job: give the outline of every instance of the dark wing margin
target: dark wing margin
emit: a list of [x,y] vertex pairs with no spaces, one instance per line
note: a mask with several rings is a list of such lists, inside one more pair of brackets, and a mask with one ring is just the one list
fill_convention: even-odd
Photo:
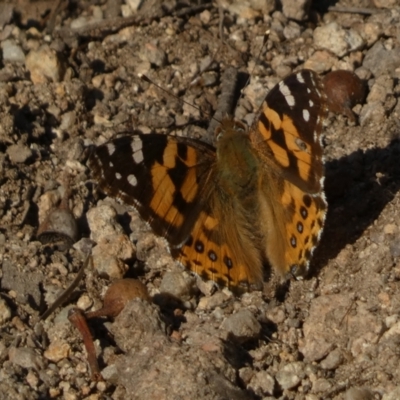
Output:
[[317,193],[322,189],[323,167],[323,160],[321,136],[323,121],[327,114],[326,98],[322,84],[317,74],[310,70],[303,70],[289,76],[274,87],[268,94],[263,102],[260,114],[251,135],[253,146],[261,149],[265,147],[265,152],[270,154],[270,160],[265,160],[271,164],[271,158],[279,168],[280,174],[286,179],[305,191],[311,193]]
[[124,136],[112,140],[96,148],[89,158],[88,165],[101,190],[110,197],[116,198],[135,208],[143,219],[149,224],[157,235],[165,237],[173,247],[183,243],[188,237],[201,208],[201,194],[205,186],[210,173],[215,163],[215,149],[207,144],[193,139],[155,134],[138,134],[140,135]]

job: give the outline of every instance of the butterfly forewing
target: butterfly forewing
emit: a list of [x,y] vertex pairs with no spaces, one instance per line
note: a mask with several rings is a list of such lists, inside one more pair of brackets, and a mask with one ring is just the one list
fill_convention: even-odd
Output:
[[265,98],[259,118],[250,135],[255,146],[260,146],[260,142],[264,142],[268,146],[269,154],[277,165],[282,176],[304,190],[313,193],[318,193],[321,189],[321,179],[323,175],[323,167],[321,138],[322,124],[327,112],[325,95],[319,79],[315,72],[308,70],[303,70],[295,74],[291,75],[273,88]]
[[111,197],[117,198],[130,205],[134,206],[145,221],[149,223],[156,234],[166,237],[171,245],[180,245],[186,240],[201,209],[202,197],[199,193],[206,194],[204,189],[215,160],[215,150],[208,144],[191,139],[175,137],[158,134],[141,134],[139,135],[125,136],[115,139],[100,146],[90,155],[89,166],[102,191]]

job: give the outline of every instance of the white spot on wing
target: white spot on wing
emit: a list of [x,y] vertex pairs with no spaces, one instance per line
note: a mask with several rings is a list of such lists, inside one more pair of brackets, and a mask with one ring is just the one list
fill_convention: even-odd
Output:
[[131,147],[134,154],[136,152],[142,150],[143,144],[141,139],[139,138],[141,137],[135,137],[133,141],[132,142]]
[[301,83],[305,83],[303,76],[301,72],[298,72],[296,76],[298,81]]
[[117,172],[115,175],[115,176],[119,181],[122,177],[122,175],[121,174]]
[[283,81],[279,83],[279,88],[280,92],[284,95],[286,101],[290,107],[293,107],[295,104],[295,100],[288,86],[287,86]]
[[127,179],[129,183],[133,186],[136,186],[137,184],[137,179],[134,175],[130,174],[131,175],[128,175]]
[[310,114],[308,110],[307,109],[303,109],[302,115],[303,113],[303,119],[308,122],[310,118]]
[[110,161],[109,163],[109,167],[112,168],[114,167],[114,164]]
[[133,153],[133,157],[134,161],[138,164],[142,162],[143,160],[143,151],[142,153],[143,144],[142,139],[141,141],[140,137],[135,137],[132,142],[131,144],[131,148]]
[[142,162],[144,158],[142,150],[139,150],[133,153],[133,158],[135,162],[136,163],[138,164]]
[[109,156],[112,156],[116,149],[114,144],[111,142],[106,145]]
[[310,108],[312,108],[314,105],[314,103],[310,98],[309,103]]

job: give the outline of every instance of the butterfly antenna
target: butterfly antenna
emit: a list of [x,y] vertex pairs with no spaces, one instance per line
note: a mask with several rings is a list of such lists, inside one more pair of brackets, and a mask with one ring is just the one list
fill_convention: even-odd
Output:
[[[230,67],[227,68],[224,73],[221,80],[221,91],[216,112],[210,122],[208,129],[208,134],[213,136],[216,130],[217,125],[222,121],[225,116],[233,116],[238,102],[244,95],[243,90],[250,82],[250,77],[254,74],[254,70],[266,45],[270,31],[269,30],[265,32],[262,46],[256,59],[256,62],[245,83],[241,88],[241,91],[238,87],[239,85],[239,74],[236,68]],[[234,98],[238,99],[236,102]],[[240,90],[240,94],[238,97],[239,91]]]
[[249,84],[252,76],[254,76],[254,72],[256,67],[258,63],[261,58],[261,55],[263,51],[266,46],[268,37],[269,37],[270,31],[271,30],[266,30],[263,37],[263,42],[261,47],[259,53],[256,58],[255,61],[254,65],[250,73],[244,86],[243,87],[241,94],[241,98],[244,96],[243,91],[243,89],[247,87]]
[[[232,88],[236,89],[238,75],[236,69],[232,68],[228,68],[225,72],[222,78],[222,86],[221,95],[219,100],[217,109],[213,116],[203,110],[199,107],[182,99],[156,83],[145,75],[139,73],[138,76],[141,80],[154,85],[161,90],[175,98],[179,101],[200,111],[202,114],[207,116],[210,120],[209,126],[207,130],[208,135],[212,142],[214,139],[214,134],[218,125],[220,125],[223,118],[227,115],[233,115],[232,111],[234,108],[234,90],[230,89],[231,90],[226,89],[227,83]],[[231,84],[234,83],[234,86]]]
[[186,101],[173,93],[167,89],[161,86],[153,81],[148,77],[144,74],[138,73],[138,77],[142,80],[148,83],[153,85],[164,92],[178,100],[180,102],[192,107],[204,114],[209,118],[211,118],[211,117],[208,113],[204,111],[199,107],[191,103]]

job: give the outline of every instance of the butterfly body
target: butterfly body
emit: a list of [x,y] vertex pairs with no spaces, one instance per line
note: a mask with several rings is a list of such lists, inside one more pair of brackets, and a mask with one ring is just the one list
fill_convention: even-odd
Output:
[[326,212],[326,204],[323,191],[322,147],[320,141],[322,121],[326,111],[322,87],[316,74],[311,71],[304,70],[287,78],[272,89],[263,103],[259,117],[249,129],[227,117],[222,121],[215,147],[194,139],[153,134],[118,138],[99,147],[88,162],[102,190],[109,195],[134,206],[156,233],[167,238],[173,257],[186,267],[206,279],[212,279],[221,285],[240,290],[260,289],[269,264],[277,273],[301,276],[307,272],[310,258],[319,240]]
[[260,164],[259,159],[251,145],[247,131],[238,130],[232,120],[228,119],[222,121],[220,137],[216,145],[216,161],[218,165],[216,167],[219,173],[220,181],[228,185],[231,183],[232,187],[233,195],[239,195],[237,191],[246,190],[247,186],[253,186],[256,181],[256,177]]

